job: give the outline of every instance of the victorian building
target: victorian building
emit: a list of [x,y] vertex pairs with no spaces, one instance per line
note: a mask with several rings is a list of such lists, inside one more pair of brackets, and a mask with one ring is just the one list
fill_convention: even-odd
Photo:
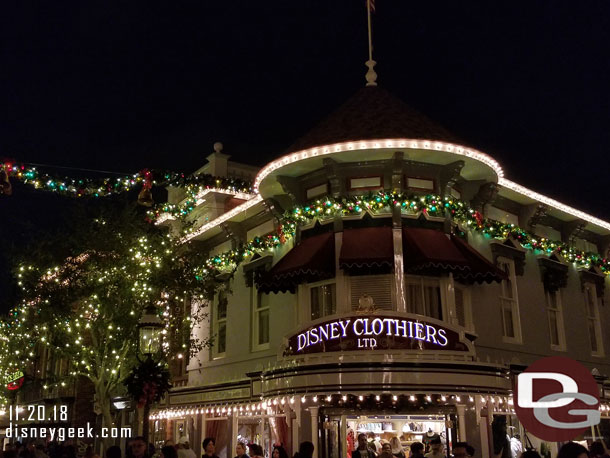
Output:
[[[192,307],[206,307],[210,318],[194,330],[201,337],[213,339],[213,345],[177,368],[182,378],[150,420],[156,440],[187,438],[198,452],[203,437],[216,437],[218,455],[230,458],[238,441],[261,443],[269,456],[273,443],[281,443],[293,454],[301,441],[313,441],[317,457],[342,458],[351,455],[358,432],[372,432],[379,438],[399,437],[403,445],[439,436],[449,450],[455,441],[469,441],[483,458],[490,457],[490,424],[497,415],[506,417],[509,435],[541,443],[521,427],[514,413],[512,396],[514,377],[534,360],[551,355],[573,357],[591,370],[599,384],[603,420],[599,433],[608,432],[610,325],[608,274],[601,267],[610,245],[610,224],[516,184],[503,176],[503,166],[373,84],[364,88],[275,160],[259,170],[231,162],[218,144],[203,171],[216,175],[253,179],[252,195],[210,189],[187,219],[195,224],[183,241],[209,254],[218,273],[216,293],[203,302],[193,301]],[[183,197],[179,190],[170,190],[170,201],[178,204]],[[177,232],[181,224],[165,220]]]

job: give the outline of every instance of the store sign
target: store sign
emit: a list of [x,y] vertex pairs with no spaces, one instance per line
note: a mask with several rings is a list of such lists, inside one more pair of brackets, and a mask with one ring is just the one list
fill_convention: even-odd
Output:
[[460,332],[445,326],[436,320],[426,319],[417,315],[405,315],[398,316],[394,315],[366,316],[346,316],[322,322],[301,331],[288,338],[288,347],[285,354],[305,354],[325,352],[371,350],[385,351],[390,350],[433,350],[466,352],[470,350],[469,346],[461,337]]
[[18,389],[23,385],[24,379],[24,373],[20,370],[8,375],[4,379],[4,383],[8,390],[14,390]]

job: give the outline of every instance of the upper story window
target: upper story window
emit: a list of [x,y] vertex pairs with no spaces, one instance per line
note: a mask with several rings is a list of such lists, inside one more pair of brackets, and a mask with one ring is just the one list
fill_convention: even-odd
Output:
[[406,276],[406,299],[407,309],[410,313],[414,313],[443,321],[443,305],[441,293],[440,281],[438,278],[434,278],[410,276]]
[[550,342],[552,350],[565,351],[566,349],[566,340],[565,336],[561,294],[560,290],[553,291],[545,290],[546,300],[546,305],[550,336]]
[[597,356],[603,356],[604,354],[603,344],[601,332],[601,327],[599,313],[595,283],[585,283],[584,287],[585,305],[592,355]]
[[500,304],[501,308],[501,314],[503,329],[503,340],[514,343],[522,343],[519,313],[517,286],[514,260],[510,259],[498,257],[498,267],[505,272],[507,278],[501,282]]
[[474,331],[474,326],[472,316],[470,290],[464,286],[455,284],[454,289],[455,313],[455,318],[458,325],[463,327],[470,331]]
[[217,298],[213,312],[213,326],[214,344],[212,347],[213,356],[217,358],[224,356],[226,352],[227,334],[227,311],[228,303],[227,292],[224,290],[220,290],[217,296]]
[[361,310],[369,307],[368,303],[371,301],[375,309],[394,310],[394,302],[393,274],[387,275],[374,275],[350,276],[350,302],[352,310]]
[[253,336],[252,347],[252,351],[259,351],[268,349],[270,345],[270,318],[269,295],[257,291],[255,302],[253,308],[253,327],[252,338]]
[[310,302],[311,320],[315,320],[327,316],[332,315],[336,313],[336,285],[334,281],[332,282],[326,282],[319,284],[315,284],[309,287],[310,297]]

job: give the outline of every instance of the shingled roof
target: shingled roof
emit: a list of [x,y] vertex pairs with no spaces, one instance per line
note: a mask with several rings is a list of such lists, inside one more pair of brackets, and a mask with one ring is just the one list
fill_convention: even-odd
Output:
[[361,89],[341,106],[323,120],[319,124],[289,147],[286,152],[292,152],[318,146],[353,140],[359,140],[393,138],[406,138],[436,140],[465,145],[462,141],[424,115],[411,108],[387,91],[377,86],[369,86]]

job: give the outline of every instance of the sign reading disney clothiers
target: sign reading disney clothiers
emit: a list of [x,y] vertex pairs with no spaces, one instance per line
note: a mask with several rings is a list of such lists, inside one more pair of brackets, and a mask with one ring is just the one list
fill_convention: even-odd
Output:
[[377,350],[432,350],[468,352],[470,349],[458,330],[455,330],[439,321],[416,315],[404,314],[400,316],[384,314],[382,315],[365,315],[343,316],[317,323],[289,337],[288,342],[287,354],[304,354],[340,351]]

